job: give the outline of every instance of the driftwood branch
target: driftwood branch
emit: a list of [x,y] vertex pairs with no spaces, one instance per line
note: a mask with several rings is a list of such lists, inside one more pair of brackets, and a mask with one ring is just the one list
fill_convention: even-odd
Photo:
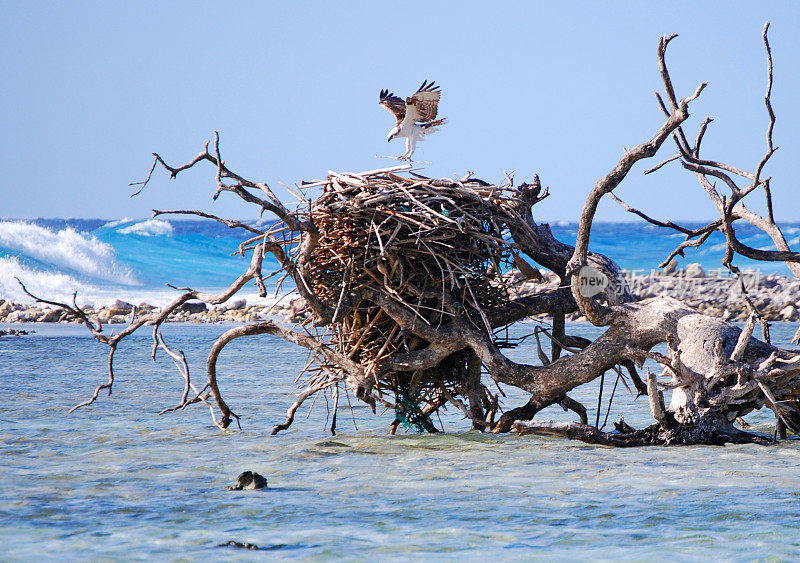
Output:
[[[700,127],[694,147],[689,145],[680,127],[675,142],[679,152],[682,166],[695,174],[699,182],[719,211],[721,218],[716,228],[722,231],[726,238],[728,250],[724,263],[729,266],[735,254],[759,261],[784,261],[795,276],[800,276],[800,253],[791,251],[781,231],[774,219],[770,178],[762,178],[763,170],[777,149],[773,143],[773,134],[776,118],[771,101],[773,82],[773,67],[772,54],[768,38],[769,22],[764,25],[762,36],[767,58],[767,81],[764,99],[768,120],[765,136],[767,148],[757,164],[754,172],[749,172],[741,168],[715,160],[703,159],[699,157],[701,143],[711,119],[704,120]],[[773,241],[776,250],[757,249],[744,244],[736,238],[734,224],[739,219],[744,220],[768,234]],[[763,188],[767,213],[767,217],[762,217],[744,206],[741,201],[759,187]],[[691,237],[687,232],[687,239],[663,263],[678,255],[683,255],[683,249],[692,246],[701,246],[708,237],[707,233],[696,241],[688,242]],[[731,195],[726,198],[721,196],[710,180],[709,176],[720,180],[730,188]],[[743,178],[751,183],[747,186],[740,187],[733,177]],[[663,64],[662,75],[667,71]]]
[[[182,305],[191,300],[199,300],[212,305],[224,303],[234,295],[249,281],[260,275],[263,259],[263,244],[259,244],[254,251],[250,266],[247,271],[243,274],[224,291],[216,295],[188,289],[159,311],[144,315],[137,315],[134,308],[129,325],[116,334],[105,334],[99,321],[90,319],[86,313],[77,305],[75,295],[72,305],[43,299],[29,292],[22,282],[19,282],[24,292],[37,301],[59,307],[64,310],[71,316],[79,319],[91,332],[95,340],[109,347],[107,367],[109,377],[107,382],[99,385],[89,399],[74,406],[70,412],[93,404],[102,390],[106,390],[111,394],[114,382],[114,356],[118,343],[145,325],[152,326],[155,345],[153,353],[154,360],[156,347],[161,346],[171,356],[175,357],[159,337],[160,326]],[[213,421],[222,428],[227,428],[233,414],[224,401],[218,388],[208,383],[212,394],[222,414],[221,422]],[[188,371],[184,373],[180,365],[177,367],[184,377],[188,376]]]
[[[330,429],[334,433],[341,390],[374,408],[379,404],[394,411],[393,432],[402,424],[420,431],[438,431],[430,418],[449,403],[477,429],[554,434],[606,445],[767,443],[771,440],[742,432],[732,425],[744,415],[765,407],[773,410],[780,429],[800,429],[800,355],[770,344],[768,326],[750,300],[752,314],[743,330],[718,318],[703,315],[677,300],[665,297],[635,301],[614,258],[589,252],[591,230],[599,202],[606,195],[646,222],[681,233],[685,238],[667,259],[705,243],[715,230],[725,234],[728,249],[724,262],[735,274],[734,255],[787,263],[800,276],[800,254],[790,250],[773,216],[771,186],[763,171],[776,150],[773,145],[772,58],[765,25],[763,38],[767,54],[767,149],[752,172],[699,155],[712,120],[704,119],[692,144],[683,129],[692,102],[702,93],[705,83],[678,100],[666,61],[667,46],[676,36],[662,37],[656,52],[664,93],[655,95],[665,120],[650,138],[633,147],[587,192],[574,245],[556,239],[547,224],[534,222],[532,208],[550,193],[537,178],[517,185],[509,174],[497,186],[472,177],[431,179],[414,172],[406,165],[357,173],[329,172],[325,179],[302,183],[295,208],[284,205],[265,182],[252,181],[230,169],[223,158],[218,133],[191,161],[172,167],[158,153],[138,193],[146,187],[160,167],[173,179],[183,171],[206,162],[214,172],[215,199],[227,191],[277,220],[264,228],[197,210],[154,210],[154,215],[191,215],[215,221],[244,233],[235,253],[251,255],[250,267],[223,292],[216,295],[186,288],[163,309],[143,315],[132,312],[130,324],[116,334],[108,334],[77,305],[34,298],[59,307],[85,325],[97,340],[109,347],[108,381],[98,385],[92,397],[74,408],[89,405],[114,384],[114,354],[118,343],[144,325],[153,328],[153,358],[160,349],[173,360],[184,383],[179,403],[161,412],[175,412],[197,403],[209,404],[215,425],[226,430],[238,417],[221,394],[218,360],[228,344],[238,338],[269,334],[308,349],[310,359],[298,378],[296,396],[274,433],[289,427],[306,400],[322,395],[334,400]],[[265,296],[263,261],[268,252],[278,261],[277,275],[302,297],[304,319],[294,328],[266,320],[229,328],[209,349],[203,386],[193,383],[184,353],[169,347],[159,329],[185,302],[196,299],[212,305],[224,303],[252,281]],[[625,203],[613,193],[639,161],[654,157],[669,138],[678,152],[645,171],[650,174],[675,161],[694,174],[720,215],[699,229],[656,218]],[[620,380],[626,388],[629,380],[639,395],[646,395],[654,425],[638,431],[620,422],[615,433],[603,432]],[[610,370],[616,377],[602,426],[600,420],[604,397],[599,395],[595,426],[589,426],[586,408],[569,395],[577,387],[603,377]],[[531,315],[545,316],[551,328],[538,327],[528,335],[536,339],[535,353],[520,363],[502,353],[520,342],[503,335],[504,328]],[[752,249],[735,238],[736,221],[746,221],[765,231],[775,243],[775,250]],[[593,341],[568,335],[566,315],[578,311],[605,331]],[[517,387],[530,395],[525,404],[505,411],[497,420],[499,384]],[[543,408],[556,404],[576,415],[580,422],[532,421]],[[756,215],[743,202],[760,188],[767,199],[767,217]],[[606,279],[603,289],[585,294],[586,271]],[[534,264],[554,273],[559,280],[551,284]],[[649,372],[646,359],[662,365],[661,375]],[[756,321],[761,321],[763,341],[752,337]],[[523,278],[530,293],[518,293],[517,280]],[[668,354],[653,352],[654,345],[666,343]],[[672,390],[670,405],[664,403],[663,388]],[[550,339],[549,354],[541,343]]]

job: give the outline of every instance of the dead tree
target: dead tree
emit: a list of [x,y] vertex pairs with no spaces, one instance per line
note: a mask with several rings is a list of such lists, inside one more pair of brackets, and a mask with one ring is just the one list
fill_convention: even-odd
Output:
[[[97,340],[109,346],[109,381],[99,386],[87,406],[114,383],[113,360],[117,342],[144,326],[153,328],[153,357],[162,348],[176,363],[186,383],[175,411],[203,400],[220,412],[214,423],[226,429],[237,416],[223,399],[217,382],[216,361],[224,347],[233,339],[266,333],[296,343],[311,353],[297,397],[274,433],[290,426],[300,405],[321,392],[333,398],[335,413],[341,390],[372,406],[394,409],[393,430],[400,423],[435,432],[430,415],[447,404],[457,407],[475,428],[494,431],[545,432],[608,445],[766,443],[771,439],[737,430],[733,421],[764,406],[774,411],[780,430],[800,428],[800,354],[771,345],[767,326],[755,308],[743,330],[723,320],[701,314],[677,300],[665,297],[635,301],[613,259],[587,251],[598,201],[614,192],[637,161],[654,157],[664,143],[673,138],[678,152],[647,173],[675,160],[694,173],[719,210],[720,218],[697,230],[653,218],[618,201],[648,222],[683,233],[687,238],[668,259],[706,241],[713,231],[722,231],[728,244],[724,264],[735,273],[734,256],[787,262],[795,275],[800,274],[800,254],[791,251],[772,215],[770,180],[762,172],[773,152],[772,131],[775,120],[771,105],[772,67],[766,26],[763,37],[768,57],[768,83],[765,101],[768,113],[767,150],[752,172],[700,157],[700,146],[711,119],[705,119],[692,145],[683,130],[691,103],[703,92],[704,83],[683,99],[677,99],[664,57],[673,37],[660,39],[657,55],[666,96],[656,95],[666,120],[653,137],[629,150],[588,192],[574,246],[555,240],[547,224],[534,222],[532,207],[548,195],[537,177],[516,187],[511,178],[496,186],[471,177],[432,180],[416,173],[407,165],[360,173],[330,173],[325,180],[298,185],[298,203],[292,210],[279,200],[266,183],[249,180],[228,168],[220,153],[219,136],[190,162],[173,168],[157,153],[141,192],[159,165],[173,178],[195,165],[210,164],[216,175],[216,197],[228,191],[278,219],[266,229],[192,210],[156,210],[153,215],[190,214],[215,220],[248,233],[236,251],[253,256],[248,270],[219,296],[184,288],[175,300],[157,313],[132,317],[130,326],[110,337],[75,304],[58,304],[87,325]],[[208,355],[206,381],[202,388],[191,382],[185,357],[169,348],[159,330],[168,316],[189,299],[222,304],[250,281],[265,295],[263,257],[270,252],[279,263],[280,287],[286,277],[305,303],[306,320],[294,327],[266,321],[231,328],[216,341]],[[588,424],[585,407],[568,396],[568,392],[611,371],[630,380],[640,394],[647,394],[654,425],[639,432],[622,424],[614,434]],[[502,329],[533,315],[548,315],[550,327],[537,327],[534,337],[551,339],[550,357],[538,346],[538,363],[515,363],[501,352],[513,344]],[[736,238],[734,224],[741,219],[765,230],[776,244],[774,252],[749,248]],[[511,267],[532,279],[540,275],[533,262],[554,273],[561,282],[524,295],[517,293]],[[518,387],[531,394],[530,401],[501,415],[490,382]],[[576,311],[606,331],[594,341],[566,334],[565,316]],[[559,423],[532,420],[540,410],[555,403],[576,412],[581,422]],[[743,199],[760,189],[767,199],[768,215],[763,218],[744,207]],[[661,375],[638,376],[646,360],[664,366]],[[602,280],[605,289],[588,293],[583,283],[590,274]],[[762,321],[762,341],[751,336],[757,319]],[[732,193],[723,196],[713,182],[720,179]],[[663,388],[672,389],[671,405],[664,405]],[[668,355],[652,351],[666,342]],[[750,183],[741,187],[735,177]]]

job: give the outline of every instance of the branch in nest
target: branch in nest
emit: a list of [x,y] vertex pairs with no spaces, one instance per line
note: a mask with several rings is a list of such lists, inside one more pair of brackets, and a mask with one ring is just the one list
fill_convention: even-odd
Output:
[[[264,211],[268,211],[274,214],[294,230],[301,231],[314,231],[314,224],[309,220],[303,221],[295,214],[289,211],[274,194],[266,183],[250,181],[230,170],[225,164],[220,155],[219,134],[214,132],[214,156],[209,151],[209,142],[206,142],[204,150],[187,163],[176,167],[169,166],[158,153],[154,153],[155,160],[146,179],[142,182],[135,182],[130,185],[141,184],[141,188],[134,195],[140,193],[150,180],[154,169],[158,163],[169,172],[171,179],[175,179],[180,172],[191,168],[200,162],[207,161],[214,165],[217,169],[217,182],[218,188],[213,197],[215,201],[222,191],[228,191],[235,194],[246,202],[256,204]],[[260,198],[247,190],[256,189],[265,194],[267,199]],[[225,184],[224,179],[234,179],[234,184]]]

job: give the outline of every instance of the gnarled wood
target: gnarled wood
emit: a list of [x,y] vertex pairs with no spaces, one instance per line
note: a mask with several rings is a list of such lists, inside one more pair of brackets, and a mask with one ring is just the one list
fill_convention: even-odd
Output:
[[[304,381],[283,422],[274,426],[273,434],[288,427],[306,399],[329,392],[337,410],[340,388],[374,408],[379,404],[396,412],[392,432],[402,423],[435,432],[430,416],[448,403],[460,410],[475,429],[555,434],[598,444],[618,446],[686,444],[767,443],[771,440],[737,430],[733,422],[765,406],[774,412],[779,432],[800,430],[800,354],[771,345],[767,324],[749,300],[753,315],[743,330],[723,320],[701,314],[676,299],[661,297],[635,301],[614,258],[590,252],[589,245],[594,216],[603,197],[612,197],[629,211],[659,227],[673,229],[687,237],[669,257],[704,243],[717,229],[727,237],[725,265],[736,274],[735,255],[786,262],[800,276],[800,254],[791,250],[773,216],[770,180],[762,175],[775,149],[771,140],[775,117],[771,104],[772,62],[766,27],[763,36],[768,58],[768,84],[764,100],[769,118],[766,150],[753,173],[700,155],[700,146],[711,120],[703,120],[693,146],[684,131],[690,104],[702,93],[705,83],[681,100],[676,96],[665,58],[672,36],[660,39],[656,57],[665,93],[656,97],[666,120],[645,140],[626,152],[587,192],[574,246],[556,239],[547,224],[535,222],[532,207],[548,196],[538,177],[515,187],[512,177],[496,186],[471,177],[430,179],[410,170],[409,165],[357,173],[330,172],[326,179],[299,185],[301,203],[293,210],[283,204],[265,182],[252,181],[229,169],[222,158],[218,133],[195,158],[182,165],[168,165],[158,153],[140,191],[148,184],[159,165],[174,179],[185,169],[210,164],[217,184],[214,199],[227,191],[278,219],[266,229],[195,210],[158,211],[154,214],[193,214],[248,232],[235,252],[252,254],[249,268],[219,296],[187,288],[161,311],[132,317],[130,325],[112,337],[76,305],[37,300],[59,306],[87,326],[97,340],[109,347],[108,382],[99,385],[84,407],[114,385],[113,358],[118,342],[145,325],[153,327],[153,356],[161,348],[174,360],[185,383],[179,405],[164,411],[175,411],[200,401],[215,405],[221,416],[215,423],[224,429],[237,417],[221,394],[216,361],[227,344],[237,338],[269,333],[310,350]],[[185,357],[169,349],[158,329],[168,316],[192,298],[211,304],[224,303],[251,281],[266,295],[262,266],[265,253],[271,253],[304,302],[307,318],[296,329],[265,320],[229,329],[213,345],[207,359],[207,381],[200,390],[191,382]],[[613,194],[637,162],[654,157],[671,137],[678,153],[647,170],[649,174],[674,161],[694,173],[720,215],[698,230],[653,218],[623,202]],[[636,431],[621,422],[613,434],[588,424],[586,409],[567,394],[612,369],[624,383],[623,366],[639,394],[646,394],[655,425]],[[512,361],[502,349],[517,345],[498,330],[532,315],[548,316],[552,328],[536,328],[537,356],[523,363]],[[508,410],[495,422],[499,402],[486,385],[494,383],[510,384],[531,394],[526,404]],[[775,250],[753,249],[736,239],[735,224],[742,219],[765,231],[774,240]],[[564,316],[577,310],[604,332],[593,341],[569,336]],[[543,408],[556,403],[578,415],[580,423],[531,421]],[[764,190],[768,212],[764,218],[746,208],[743,201],[756,190]],[[605,281],[603,291],[587,293],[580,278],[585,267]],[[662,365],[663,372],[641,379],[637,370],[647,360]],[[521,295],[511,267],[539,285]],[[752,337],[756,319],[762,322],[764,342]],[[550,356],[541,347],[541,337],[551,338]],[[670,405],[664,405],[662,390],[672,389]],[[652,351],[665,342],[668,354]],[[556,274],[544,276],[532,263]],[[723,197],[713,181],[731,192]]]

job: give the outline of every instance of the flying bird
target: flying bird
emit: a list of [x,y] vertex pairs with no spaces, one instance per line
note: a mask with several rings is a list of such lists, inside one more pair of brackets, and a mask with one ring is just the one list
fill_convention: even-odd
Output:
[[397,159],[404,160],[410,160],[418,141],[422,140],[427,135],[437,130],[439,126],[446,123],[446,118],[436,119],[441,93],[433,80],[429,85],[426,80],[414,95],[405,100],[386,90],[381,90],[379,103],[393,114],[397,121],[397,125],[389,132],[388,137],[389,142],[396,137],[406,137],[406,151]]

